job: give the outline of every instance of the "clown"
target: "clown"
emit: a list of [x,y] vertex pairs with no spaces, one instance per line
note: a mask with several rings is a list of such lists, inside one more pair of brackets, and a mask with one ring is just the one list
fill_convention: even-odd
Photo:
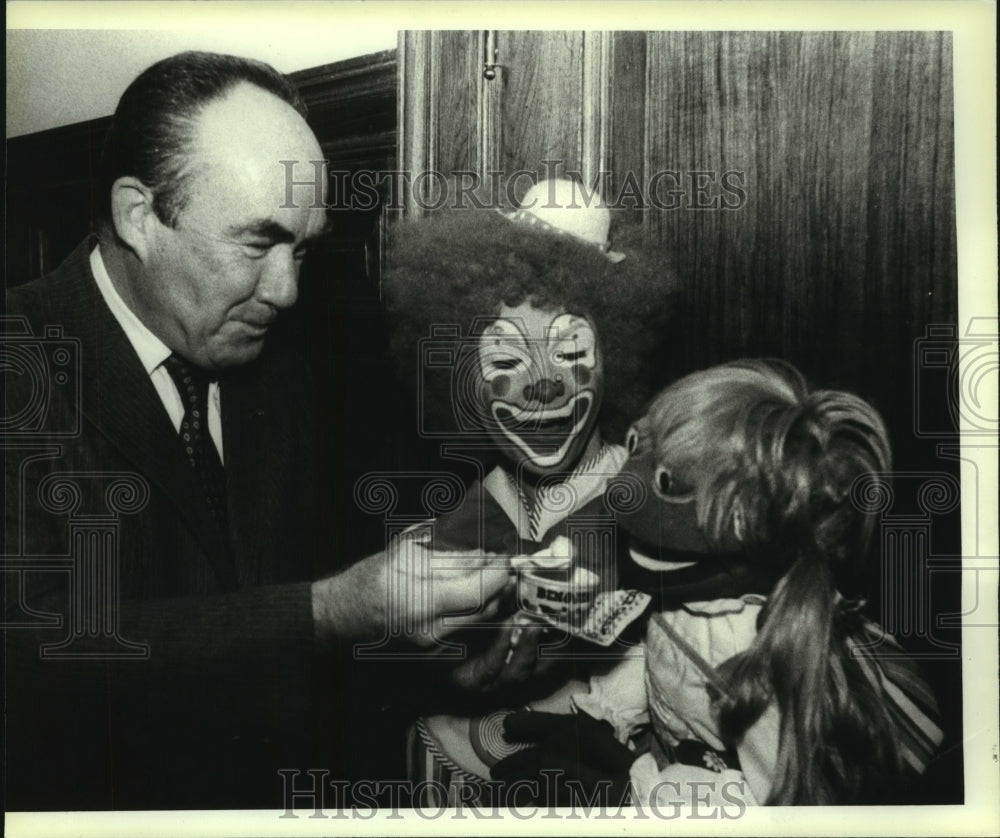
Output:
[[[810,390],[795,368],[776,362],[742,361],[691,374],[665,389],[627,435],[629,459],[622,473],[643,485],[642,502],[615,512],[629,536],[631,556],[661,595],[647,626],[644,657],[624,660],[610,672],[591,679],[589,691],[574,697],[577,715],[515,714],[504,721],[509,739],[538,744],[495,765],[493,775],[503,779],[535,777],[544,769],[558,768],[581,783],[610,792],[616,806],[631,786],[633,803],[656,806],[778,804],[890,803],[904,800],[941,741],[935,701],[919,672],[895,642],[859,612],[862,602],[845,598],[857,562],[865,556],[875,517],[855,495],[866,480],[884,479],[891,466],[886,432],[879,414],[861,398],[841,391]],[[553,802],[568,803],[565,786]]]
[[[394,355],[403,375],[413,379],[418,358],[422,427],[446,438],[446,447],[476,454],[484,466],[481,478],[468,487],[462,507],[435,520],[432,531],[411,539],[414,548],[440,555],[482,550],[504,557],[565,552],[568,521],[600,507],[607,480],[619,471],[627,455],[619,443],[628,422],[665,372],[648,361],[668,330],[673,277],[662,257],[625,246],[622,253],[608,248],[610,211],[584,195],[573,181],[542,181],[529,190],[516,211],[459,208],[395,227],[385,285]],[[421,718],[412,734],[411,777],[434,779],[452,788],[488,777],[491,757],[482,751],[479,720],[462,715]],[[534,649],[542,630],[533,621],[515,620],[490,637],[487,648],[458,667],[451,680],[482,693],[538,681],[546,667]],[[597,537],[602,546],[572,559],[597,575],[604,591],[615,586],[613,545]],[[524,706],[523,692],[514,699]]]
[[488,430],[500,450],[510,451],[529,474],[540,475],[595,455],[600,450],[600,435],[593,432],[603,387],[603,363],[599,356],[593,324],[584,316],[553,308],[539,308],[527,301],[516,306],[502,305],[497,318],[482,334],[478,350],[485,400],[489,411]]

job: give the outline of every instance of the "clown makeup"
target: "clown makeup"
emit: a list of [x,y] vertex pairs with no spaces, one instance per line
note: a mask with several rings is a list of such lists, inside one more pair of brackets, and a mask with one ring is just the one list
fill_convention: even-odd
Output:
[[499,318],[484,330],[479,342],[479,362],[484,388],[483,393],[491,420],[490,433],[499,446],[529,471],[539,475],[574,467],[591,441],[603,387],[603,365],[593,325],[587,318],[558,309],[539,309],[526,302],[516,307],[502,306]]

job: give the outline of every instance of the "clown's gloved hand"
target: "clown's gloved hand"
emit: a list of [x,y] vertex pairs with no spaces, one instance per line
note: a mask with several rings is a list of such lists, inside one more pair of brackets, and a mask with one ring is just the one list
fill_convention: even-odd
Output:
[[600,805],[617,808],[628,801],[629,785],[629,769],[636,755],[615,738],[612,726],[607,721],[599,721],[585,713],[562,714],[528,711],[511,713],[504,721],[505,736],[511,742],[532,742],[535,746],[510,755],[491,768],[492,778],[511,782],[519,779],[537,785],[538,795],[534,802],[541,805],[571,806],[593,800]]

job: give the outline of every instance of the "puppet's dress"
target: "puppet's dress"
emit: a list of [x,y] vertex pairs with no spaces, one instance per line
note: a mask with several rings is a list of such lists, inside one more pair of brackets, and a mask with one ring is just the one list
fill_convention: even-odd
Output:
[[[602,543],[613,537],[614,522],[604,509],[602,500],[608,481],[619,473],[628,455],[622,446],[607,444],[593,457],[579,465],[572,473],[542,489],[534,504],[527,505],[512,474],[498,466],[469,489],[464,512],[435,520],[434,556],[446,558],[448,553],[479,548],[506,555],[529,554],[551,543],[558,536],[569,536],[572,543]],[[450,805],[483,798],[469,796],[488,792],[483,783],[490,778],[490,740],[498,739],[504,711],[482,717],[441,714],[419,718],[409,731],[407,746],[407,771],[410,781],[432,783],[436,789],[445,789]],[[535,709],[564,713],[572,710],[571,694],[586,690],[586,681],[570,680],[549,697],[526,703]],[[615,556],[599,557],[613,572]],[[481,514],[469,515],[467,510],[480,503]],[[581,540],[573,530],[588,529]]]
[[[758,617],[766,599],[756,593],[740,597],[687,603],[678,608],[652,614],[648,624],[642,655],[626,659],[607,674],[591,677],[589,693],[572,697],[576,708],[611,723],[622,743],[639,741],[647,722],[651,731],[649,746],[632,764],[630,771],[635,803],[668,812],[677,806],[726,807],[730,812],[766,801],[772,788],[780,738],[780,714],[773,700],[735,746],[723,741],[713,708],[713,695],[726,689],[716,670],[720,664],[748,648],[756,634]],[[936,701],[915,663],[877,623],[862,619],[849,642],[865,677],[878,688],[905,761],[914,775],[922,774],[943,738]]]
[[757,617],[765,601],[760,595],[748,594],[738,598],[687,603],[678,608],[653,614],[649,621],[644,644],[608,674],[591,677],[589,693],[573,696],[578,709],[610,722],[621,742],[642,741],[641,732],[648,724],[651,730],[647,749],[635,760],[630,771],[636,802],[661,807],[692,803],[693,795],[704,805],[754,804],[767,798],[777,749],[779,716],[773,706],[768,708],[735,750],[728,748],[721,736],[712,710],[712,686],[718,680],[713,668],[748,647],[755,636]]

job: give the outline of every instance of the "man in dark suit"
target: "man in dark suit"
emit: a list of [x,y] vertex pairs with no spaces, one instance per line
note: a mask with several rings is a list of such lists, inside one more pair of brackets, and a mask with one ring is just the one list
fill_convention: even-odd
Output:
[[307,376],[292,351],[267,340],[270,323],[296,300],[300,263],[310,242],[325,230],[324,186],[312,162],[324,159],[292,84],[265,64],[227,56],[189,52],[159,62],[137,78],[121,98],[104,151],[99,235],[84,242],[53,275],[9,292],[3,341],[7,376],[4,418],[5,498],[6,805],[8,809],[282,807],[282,768],[330,768],[341,755],[312,752],[314,712],[338,713],[337,695],[317,707],[311,684],[318,651],[348,653],[352,643],[382,639],[391,615],[414,627],[410,640],[422,645],[446,630],[441,613],[482,607],[470,620],[492,616],[510,585],[506,570],[458,570],[435,575],[432,599],[429,574],[390,550],[360,561],[338,575],[311,582],[311,557],[324,547],[311,541],[312,491]]

